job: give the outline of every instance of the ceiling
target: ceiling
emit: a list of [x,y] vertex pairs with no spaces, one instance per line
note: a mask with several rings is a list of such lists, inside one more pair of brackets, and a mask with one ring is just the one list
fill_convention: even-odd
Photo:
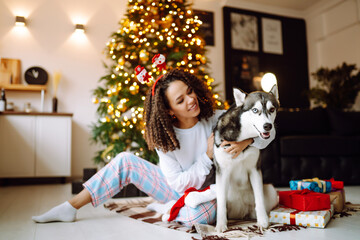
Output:
[[301,11],[306,10],[311,7],[322,1],[323,0],[244,0],[253,3],[257,3],[267,5],[284,8],[288,8],[290,9],[297,10]]

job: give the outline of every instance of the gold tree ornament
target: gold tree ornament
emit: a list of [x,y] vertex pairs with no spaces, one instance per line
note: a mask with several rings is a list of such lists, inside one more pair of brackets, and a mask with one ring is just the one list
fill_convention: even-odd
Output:
[[170,40],[167,41],[167,46],[171,48],[174,46],[174,41],[170,39]]
[[122,67],[125,63],[125,59],[122,55],[118,60],[118,62]]
[[134,60],[138,59],[138,57],[136,53],[134,52],[133,52],[130,57],[130,60]]
[[153,8],[155,7],[151,8],[151,12],[153,15],[157,15],[158,13],[158,12],[157,8]]
[[92,98],[92,103],[97,104],[99,103],[99,99],[95,97]]
[[135,82],[133,85],[129,87],[129,90],[132,95],[138,94],[139,92],[139,87]]
[[139,57],[141,61],[146,62],[149,60],[149,54],[145,49],[141,49],[143,50],[140,50]]

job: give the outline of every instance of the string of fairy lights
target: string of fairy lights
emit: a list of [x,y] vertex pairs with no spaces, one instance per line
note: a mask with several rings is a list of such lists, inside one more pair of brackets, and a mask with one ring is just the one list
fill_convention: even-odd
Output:
[[[139,61],[151,69],[147,69],[152,81],[161,74],[165,74],[166,70],[159,71],[154,65],[149,64],[150,56],[161,46],[166,46],[169,48],[177,47],[188,51],[181,60],[175,63],[168,63],[174,66],[181,67],[193,74],[198,73],[199,69],[207,61],[205,55],[198,53],[193,53],[193,47],[204,48],[205,42],[200,38],[196,34],[199,28],[202,23],[198,16],[193,16],[193,11],[181,9],[177,4],[181,4],[181,0],[152,1],[150,0],[128,0],[129,13],[129,17],[120,21],[121,27],[107,44],[108,54],[117,63],[111,75],[111,79],[115,79],[119,78],[124,80],[108,87],[105,96],[92,98],[94,104],[105,103],[107,107],[107,115],[99,119],[103,123],[114,121],[113,122],[119,125],[124,133],[129,129],[139,126],[139,130],[144,128],[144,107],[132,107],[128,109],[129,98],[121,98],[114,104],[111,100],[113,96],[118,96],[120,91],[124,88],[128,88],[129,91],[133,96],[139,93],[142,83],[138,82],[134,70],[132,62]],[[213,78],[205,74],[201,76],[206,82],[209,89],[212,89]],[[218,94],[214,94],[215,101],[218,106],[222,106]],[[145,101],[145,96],[141,96],[141,100]],[[150,87],[152,82],[146,84]],[[144,129],[140,133],[144,134]],[[166,15],[162,15],[165,11]]]

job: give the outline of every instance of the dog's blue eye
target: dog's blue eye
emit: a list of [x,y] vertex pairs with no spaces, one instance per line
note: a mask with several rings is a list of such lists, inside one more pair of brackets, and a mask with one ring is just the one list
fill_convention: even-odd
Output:
[[254,108],[252,109],[253,113],[258,113],[258,109]]

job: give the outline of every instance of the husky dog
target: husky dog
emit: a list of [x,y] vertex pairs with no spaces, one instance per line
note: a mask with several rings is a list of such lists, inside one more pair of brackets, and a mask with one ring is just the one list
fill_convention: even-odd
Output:
[[275,134],[274,122],[279,105],[277,85],[274,85],[269,93],[259,91],[247,94],[238,89],[234,89],[235,106],[232,107],[220,117],[214,130],[214,163],[216,167],[216,186],[217,208],[217,221],[216,230],[221,233],[227,229],[227,218],[239,219],[250,218],[257,219],[258,225],[264,228],[269,227],[269,222],[268,215],[271,209],[278,204],[276,189],[271,184],[263,184],[259,158],[260,153],[259,149],[251,146],[247,147],[240,155],[235,158],[220,146],[223,140],[232,141],[240,141],[251,138],[259,137],[263,139],[269,139],[271,134]]

